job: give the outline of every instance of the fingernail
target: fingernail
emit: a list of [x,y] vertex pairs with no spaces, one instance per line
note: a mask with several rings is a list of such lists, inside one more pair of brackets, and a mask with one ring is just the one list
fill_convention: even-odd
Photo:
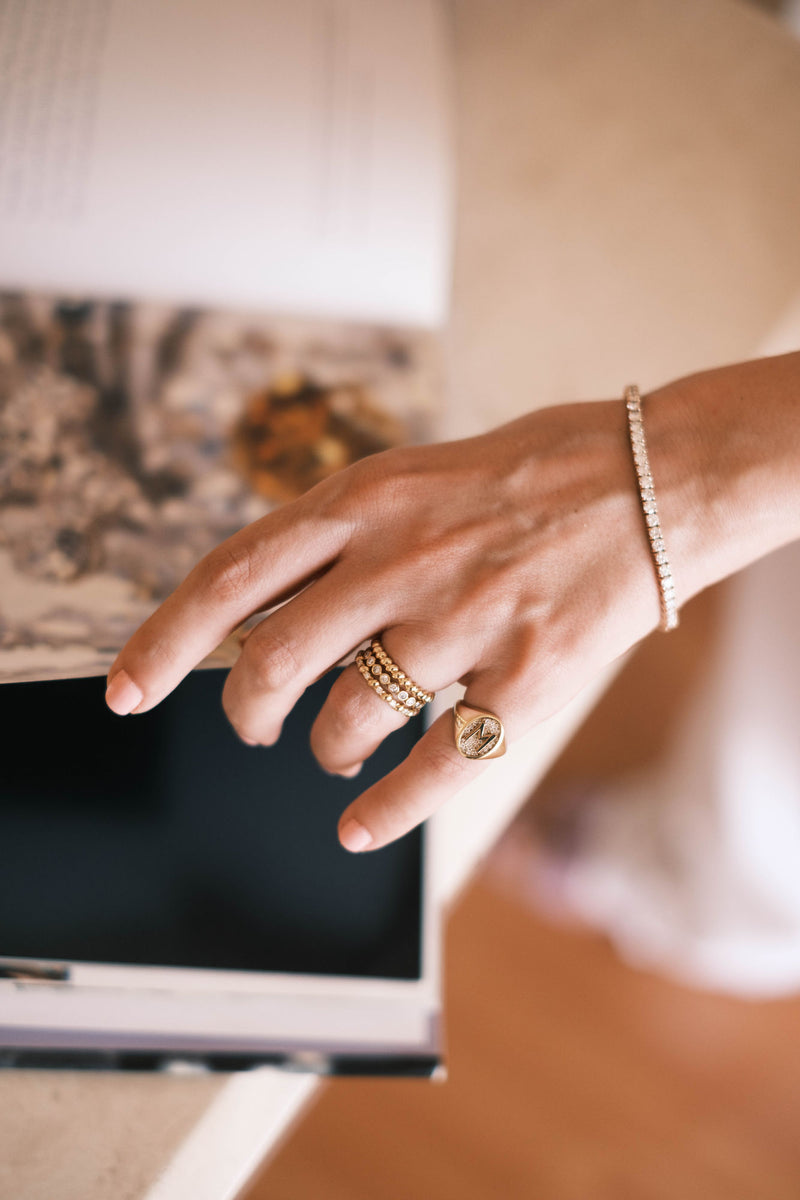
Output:
[[373,841],[372,836],[364,826],[351,817],[342,827],[339,832],[340,841],[344,848],[353,853],[357,853],[366,849]]
[[337,773],[341,776],[347,778],[352,778],[358,775],[362,768],[364,762],[360,762],[346,769],[340,769]]
[[143,692],[131,679],[123,668],[114,676],[107,688],[105,695],[105,699],[108,706],[116,715],[122,716],[130,714],[143,700]]

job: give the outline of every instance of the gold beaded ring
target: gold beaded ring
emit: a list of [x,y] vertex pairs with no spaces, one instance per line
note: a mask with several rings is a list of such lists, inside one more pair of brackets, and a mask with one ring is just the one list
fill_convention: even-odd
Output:
[[407,717],[416,716],[434,697],[434,693],[427,692],[414,683],[391,658],[387,653],[378,638],[373,638],[369,648],[357,652],[355,663],[362,677],[381,699],[396,711]]

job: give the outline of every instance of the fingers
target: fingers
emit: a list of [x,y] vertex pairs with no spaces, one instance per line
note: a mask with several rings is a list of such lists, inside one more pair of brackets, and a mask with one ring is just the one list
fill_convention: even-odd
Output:
[[[413,829],[473,780],[497,764],[490,759],[465,758],[456,748],[453,709],[439,717],[398,767],[367,790],[344,811],[339,820],[339,839],[345,848],[354,852],[379,849]],[[543,659],[534,677],[529,666],[519,661],[492,663],[489,667],[470,672],[468,687],[463,699],[465,706],[496,715],[504,726],[507,745],[559,709],[580,689],[582,677],[564,670],[556,661],[548,668]]]
[[[326,771],[351,775],[364,759],[370,756],[387,736],[399,728],[409,719],[386,703],[365,681],[355,665],[350,665],[336,680],[312,728],[311,735],[312,752]],[[424,690],[435,691],[459,679],[471,664],[464,661],[463,651],[446,646],[442,640],[408,628],[394,628],[381,638],[386,651],[408,676]]]
[[109,673],[108,704],[120,716],[131,711],[144,712],[156,705],[207,655],[249,615],[271,605],[279,595],[302,587],[304,582],[336,558],[345,543],[349,531],[340,520],[327,519],[317,497],[315,510],[304,497],[238,532],[200,561],[180,586],[135,633],[121,651]]
[[365,683],[357,667],[353,664],[345,669],[334,683],[324,704],[312,728],[310,738],[311,749],[321,766],[330,773],[355,774],[364,760],[376,750],[385,737],[403,726],[410,719],[389,706]]
[[369,580],[340,564],[283,607],[256,626],[244,642],[240,657],[230,672],[223,693],[223,705],[230,722],[244,741],[272,745],[279,736],[284,719],[306,688],[363,641],[377,620],[381,620],[388,599]]
[[401,764],[361,795],[342,815],[339,822],[339,837],[343,846],[352,852],[379,849],[410,831],[492,764],[464,758],[456,750],[453,737],[453,714],[449,711],[440,716]]

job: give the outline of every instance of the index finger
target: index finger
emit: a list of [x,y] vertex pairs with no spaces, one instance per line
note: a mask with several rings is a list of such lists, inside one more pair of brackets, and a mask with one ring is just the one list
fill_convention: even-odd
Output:
[[242,529],[206,555],[179,586],[128,640],[110,669],[106,703],[119,715],[144,712],[155,706],[247,617],[271,604],[284,593],[298,589],[339,555],[349,535],[344,522],[327,515],[317,499],[312,507],[305,496]]

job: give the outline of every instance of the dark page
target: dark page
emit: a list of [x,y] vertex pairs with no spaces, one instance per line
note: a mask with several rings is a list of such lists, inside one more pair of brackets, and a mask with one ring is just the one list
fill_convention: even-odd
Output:
[[249,748],[238,741],[221,710],[222,672],[195,672],[152,713],[119,719],[103,703],[104,680],[89,679],[0,686],[0,854],[0,956],[80,961],[352,975],[409,979],[420,975],[422,837],[419,830],[383,850],[353,857],[338,846],[335,829],[340,812],[358,793],[402,759],[423,730],[417,721],[391,736],[354,781],[326,776],[311,757],[307,734],[334,676],[315,684],[297,705],[276,748]]

